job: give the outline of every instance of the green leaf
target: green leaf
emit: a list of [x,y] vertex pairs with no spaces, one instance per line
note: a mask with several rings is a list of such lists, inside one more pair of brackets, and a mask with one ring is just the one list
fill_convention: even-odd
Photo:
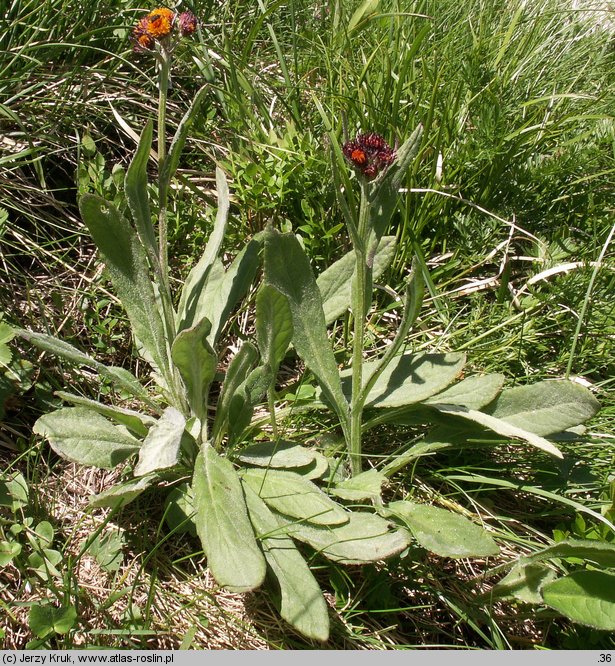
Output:
[[188,533],[196,537],[197,535],[194,521],[195,511],[194,500],[192,488],[188,483],[183,483],[172,489],[165,501],[165,519],[170,528],[177,534]]
[[273,375],[277,373],[279,366],[282,361],[291,342],[293,333],[292,316],[287,298],[273,286],[264,283],[258,291],[256,299],[256,322],[255,322],[258,345],[263,362],[269,366]]
[[33,431],[47,439],[55,453],[73,462],[85,465],[108,469],[113,468],[139,449],[140,442],[120,427],[114,425],[107,419],[93,411],[82,407],[64,408],[40,417],[34,425]]
[[302,446],[292,442],[282,441],[276,441],[274,442],[261,442],[242,449],[237,459],[244,463],[260,467],[285,468],[290,468],[303,467],[312,464],[315,459],[314,452]]
[[370,199],[371,237],[367,247],[374,247],[383,235],[396,207],[400,188],[407,172],[418,155],[422,140],[423,128],[419,125],[412,134],[398,149],[395,162],[386,170],[381,178],[375,180],[370,186]]
[[600,571],[583,570],[575,572],[544,585],[541,592],[545,603],[575,622],[601,630],[615,631],[615,575]]
[[157,370],[165,377],[169,377],[169,365],[166,335],[153,286],[150,279],[146,256],[138,237],[128,222],[121,216],[113,205],[97,196],[86,194],[80,200],[81,215],[106,263],[107,269],[116,292],[129,317],[135,336],[151,358]]
[[170,181],[174,176],[178,166],[180,157],[182,152],[189,132],[193,122],[207,93],[210,89],[209,84],[204,84],[197,92],[194,96],[190,105],[179,124],[172,140],[167,154],[161,166],[161,175],[160,179],[166,188]]
[[425,404],[430,404],[434,403],[460,405],[472,409],[481,409],[493,401],[501,391],[505,378],[503,374],[489,374],[469,377],[453,385],[449,388],[425,400]]
[[[330,324],[344,314],[349,308],[351,301],[351,286],[355,268],[356,257],[354,251],[350,251],[319,275],[317,279],[317,285],[320,291],[326,323]],[[374,258],[373,269],[373,279],[377,280],[389,266],[395,254],[396,246],[396,236],[385,236],[380,242]]]
[[498,597],[513,597],[526,603],[538,604],[542,604],[543,600],[541,590],[544,585],[556,578],[556,573],[550,568],[542,564],[519,561],[511,570],[508,575],[498,582],[488,594]]
[[87,552],[94,557],[103,570],[112,573],[118,570],[122,564],[123,558],[122,550],[124,543],[124,535],[122,530],[117,528],[99,533],[88,545]]
[[388,505],[388,510],[406,524],[420,545],[439,556],[455,558],[470,557],[485,557],[499,554],[499,547],[485,530],[463,516],[442,508],[405,501],[397,501]]
[[216,171],[216,182],[218,201],[218,208],[214,228],[211,234],[204,252],[197,264],[192,268],[186,279],[181,292],[177,316],[177,327],[178,331],[192,326],[203,318],[204,314],[198,311],[201,294],[206,285],[211,268],[220,251],[225,233],[228,217],[228,212],[230,203],[228,185],[224,172],[217,166]]
[[292,470],[308,479],[313,480],[323,478],[330,470],[329,459],[318,451],[312,449],[312,454],[314,458],[313,462],[304,467],[296,468]]
[[240,481],[231,463],[217,454],[210,445],[206,445],[199,453],[196,460],[192,485],[196,511],[195,524],[212,574],[218,584],[236,592],[244,592],[257,588],[263,583],[266,571],[265,559],[256,541],[248,515],[245,501]]
[[308,259],[294,234],[283,234],[273,231],[266,234],[265,245],[265,282],[273,286],[287,298],[292,315],[293,329],[293,341],[296,351],[316,377],[326,397],[333,407],[344,428],[348,421],[348,403],[343,393],[332,347],[328,337],[320,293],[316,284]]
[[156,423],[155,419],[149,415],[116,406],[103,404],[85,397],[68,393],[63,391],[56,391],[55,395],[65,401],[77,406],[86,407],[116,422],[125,426],[137,435],[143,437],[147,434],[149,427]]
[[187,420],[179,411],[172,407],[168,407],[157,422],[150,429],[139,451],[139,459],[134,470],[134,476],[143,476],[151,472],[175,466],[178,462],[181,442]]
[[307,543],[327,558],[343,564],[357,564],[382,560],[397,554],[409,545],[409,536],[406,530],[390,531],[386,520],[374,514],[368,513],[349,512],[349,522],[341,526],[317,526],[286,521],[286,532],[295,539]]
[[212,430],[212,440],[219,441],[223,435],[228,429],[229,413],[231,402],[236,392],[247,378],[258,359],[258,352],[251,342],[244,342],[239,350],[230,361],[217,406],[215,418]]
[[0,507],[7,507],[13,514],[28,505],[29,499],[29,492],[27,483],[23,475],[19,472],[14,472],[0,480]]
[[16,557],[21,553],[22,548],[21,544],[15,541],[8,541],[2,540],[0,543],[0,567],[3,567],[7,565]]
[[330,493],[345,500],[352,501],[359,501],[380,498],[382,485],[386,482],[387,477],[373,468],[341,482],[329,489]]
[[202,421],[206,418],[207,398],[209,387],[214,378],[217,365],[217,356],[206,339],[211,329],[211,323],[206,319],[202,319],[193,327],[184,329],[178,334],[173,343],[171,353],[173,362],[179,371],[187,391],[189,404],[195,415]]
[[49,335],[33,332],[22,329],[16,329],[17,334],[40,349],[60,357],[80,367],[83,366],[91,368],[131,394],[151,404],[148,393],[141,385],[136,377],[127,370],[118,367],[106,366],[64,341]]
[[32,604],[29,615],[29,625],[34,634],[40,638],[44,638],[53,634],[66,634],[76,624],[77,616],[77,612],[74,606],[70,606],[57,608],[49,604]]
[[7,344],[9,342],[15,337],[16,333],[8,324],[0,320],[0,365],[5,367],[10,364],[12,357],[12,353]]
[[489,411],[491,415],[510,424],[539,435],[545,436],[560,432],[584,422],[596,414],[600,406],[593,394],[586,388],[571,381],[559,380],[557,381],[543,381],[532,385],[516,387],[504,390]]
[[563,458],[562,454],[556,446],[544,438],[515,426],[508,422],[477,410],[469,409],[460,405],[445,405],[432,403],[434,407],[442,413],[453,416],[457,416],[476,423],[489,429],[504,437],[523,440],[535,447],[558,458]]
[[332,500],[314,484],[300,475],[289,471],[270,469],[259,469],[254,468],[242,470],[241,479],[250,486],[267,504],[285,515],[319,525],[337,525],[347,523],[349,519],[349,513],[338,504]]
[[[382,373],[367,396],[366,407],[375,408],[399,407],[423,401],[447,387],[460,373],[465,363],[465,355],[460,353],[432,354],[419,352],[403,354],[392,361]],[[345,393],[351,394],[352,369],[342,371],[342,381]],[[364,363],[363,370],[365,381],[378,365],[378,360]]]
[[50,576],[61,578],[61,574],[57,567],[63,562],[64,558],[61,552],[51,549],[45,548],[41,550],[33,552],[28,556],[28,566],[44,581],[49,581]]
[[204,316],[211,321],[212,327],[208,337],[208,342],[214,347],[236,304],[245,295],[254,279],[259,263],[260,242],[252,240],[247,243],[228,268],[225,270],[220,260],[214,260],[207,281],[202,290],[196,308],[196,317]]
[[378,9],[381,0],[364,0],[358,8],[354,12],[348,24],[347,32],[350,33],[360,24],[365,17],[375,13]]
[[592,562],[604,567],[615,568],[615,545],[607,542],[591,540],[577,540],[572,539],[560,542],[529,555],[525,559],[532,562],[542,560],[556,558],[577,558]]
[[54,537],[54,530],[52,525],[47,521],[42,521],[37,524],[34,531],[37,537],[38,543],[38,548],[48,548],[52,545]]
[[280,533],[280,522],[269,510],[265,504],[248,486],[245,490],[246,501],[251,521],[264,553],[268,565],[279,586],[279,596],[275,599],[281,616],[307,638],[323,641],[327,641],[329,634],[329,622],[326,602],[318,584],[301,555],[290,538]]
[[114,509],[125,506],[134,500],[140,495],[156,481],[156,475],[152,475],[117,484],[106,490],[90,497],[88,504],[89,508],[109,507]]
[[250,422],[255,407],[262,398],[274,380],[273,374],[268,366],[259,366],[251,371],[248,376],[237,389],[231,399],[229,407],[229,423],[228,430],[230,443],[234,444],[240,441],[241,436]]
[[147,247],[152,256],[157,256],[158,249],[154,229],[152,222],[147,187],[148,183],[147,172],[147,166],[152,146],[153,130],[153,123],[150,119],[146,125],[141,135],[136,152],[126,172],[124,184],[125,193],[138,235],[142,244]]

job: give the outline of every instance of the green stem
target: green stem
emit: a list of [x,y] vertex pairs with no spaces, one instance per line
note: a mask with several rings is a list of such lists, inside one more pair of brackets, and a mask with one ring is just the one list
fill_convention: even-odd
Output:
[[159,260],[161,275],[164,282],[163,287],[170,296],[168,278],[167,218],[168,190],[168,183],[163,182],[163,167],[166,156],[166,111],[169,81],[170,57],[164,46],[161,50],[159,81],[158,128],[158,135],[157,140],[158,144],[159,186],[159,217],[158,224],[159,246]]
[[279,436],[275,412],[275,394],[273,386],[270,386],[267,392],[268,402],[268,407],[270,414],[271,423],[273,435],[274,440],[277,442]]
[[365,329],[365,321],[368,305],[367,301],[368,291],[371,298],[371,269],[367,264],[366,247],[369,229],[369,206],[367,192],[367,183],[363,182],[362,188],[358,230],[358,238],[359,242],[354,245],[356,261],[352,297],[353,329],[352,372],[352,392],[350,410],[349,452],[352,476],[358,475],[362,470],[362,414],[364,400],[362,394],[363,366],[363,353]]
[[[175,340],[176,332],[175,316],[168,274],[168,250],[167,217],[169,182],[165,175],[164,164],[167,156],[166,145],[166,111],[170,77],[171,56],[169,51],[163,44],[159,54],[159,90],[157,135],[159,208],[158,221],[158,238],[159,244],[158,267],[160,298],[168,336],[169,345]],[[179,373],[177,369],[171,364],[169,369],[168,384],[170,393],[178,409],[187,414],[189,410]]]

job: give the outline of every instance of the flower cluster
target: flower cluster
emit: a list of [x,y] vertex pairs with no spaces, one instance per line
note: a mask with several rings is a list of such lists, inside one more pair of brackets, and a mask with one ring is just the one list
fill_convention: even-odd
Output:
[[373,179],[382,171],[392,164],[396,157],[396,153],[386,142],[383,137],[375,133],[370,133],[366,134],[358,134],[355,139],[347,142],[342,146],[342,150],[345,156],[355,167],[362,174],[368,179]]
[[144,17],[140,19],[133,31],[133,39],[135,42],[135,50],[149,50],[154,48],[156,41],[163,42],[176,28],[182,37],[191,35],[195,32],[197,25],[197,19],[192,13],[188,11],[178,14],[170,9],[164,7],[160,7],[152,11]]

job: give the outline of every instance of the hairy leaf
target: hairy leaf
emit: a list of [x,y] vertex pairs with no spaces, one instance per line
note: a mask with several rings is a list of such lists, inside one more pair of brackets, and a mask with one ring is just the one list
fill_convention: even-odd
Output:
[[271,371],[275,375],[282,361],[291,342],[293,333],[292,316],[287,298],[273,286],[268,284],[263,284],[258,292],[256,300],[256,330],[258,345],[264,363],[270,366]]
[[574,621],[600,630],[615,631],[615,574],[598,571],[585,570],[578,571],[543,585],[541,592],[545,603],[570,619]]
[[297,239],[293,234],[283,234],[273,231],[266,234],[265,247],[265,281],[273,286],[287,298],[292,315],[293,329],[293,342],[297,352],[317,378],[323,392],[333,407],[344,426],[348,421],[348,403],[343,393],[332,347],[328,338],[321,298],[309,261]]
[[285,468],[291,468],[302,467],[311,464],[315,459],[314,452],[300,445],[293,442],[281,441],[263,442],[251,445],[243,449],[237,457],[241,462],[260,467]]
[[108,489],[90,497],[88,504],[89,508],[96,508],[103,507],[116,508],[125,506],[135,499],[151,486],[153,485],[157,478],[155,474],[151,474],[137,479],[132,479],[128,481],[117,484]]
[[542,436],[560,432],[584,422],[596,414],[600,405],[591,392],[586,388],[576,383],[565,380],[542,381],[535,384],[507,389],[503,391],[489,411],[491,415],[513,425]]
[[[393,360],[381,374],[369,393],[366,402],[366,407],[386,408],[403,406],[423,401],[446,388],[460,373],[465,363],[465,356],[460,353],[434,354],[422,353],[406,353]],[[342,381],[345,393],[349,395],[351,390],[352,369],[342,371]],[[378,361],[364,363],[364,377],[368,378],[371,373],[378,365]]]
[[177,336],[172,346],[171,352],[172,360],[179,371],[187,391],[189,404],[196,416],[202,421],[206,418],[206,400],[210,384],[214,380],[217,364],[217,356],[207,341],[207,337],[211,329],[211,325],[208,319],[202,319],[195,326],[182,330]]
[[[355,252],[351,251],[334,263],[319,275],[317,279],[317,285],[320,291],[326,323],[330,324],[344,314],[350,306],[351,300],[351,286],[355,268],[356,257]],[[374,258],[373,269],[373,279],[377,279],[387,269],[394,257],[396,248],[396,236],[385,236],[380,242]]]
[[503,374],[489,374],[468,377],[426,400],[425,404],[430,404],[434,403],[460,405],[472,409],[481,409],[493,401],[501,391],[505,378]]
[[113,468],[140,448],[141,443],[121,427],[113,425],[108,419],[89,409],[81,407],[63,408],[40,417],[34,425],[33,431],[47,439],[55,453],[71,461],[85,465],[108,469]]
[[397,501],[389,504],[388,509],[394,515],[401,519],[409,529],[420,545],[439,556],[456,558],[469,557],[484,557],[499,554],[499,547],[485,530],[463,516],[442,508],[405,501]]
[[199,453],[196,460],[192,486],[196,511],[195,522],[197,531],[207,557],[208,565],[217,583],[235,592],[244,592],[257,588],[263,583],[266,571],[265,559],[257,543],[248,514],[240,481],[231,463],[217,454],[210,445],[206,445]]
[[230,203],[228,185],[224,172],[217,166],[216,171],[216,182],[218,201],[218,208],[214,228],[211,234],[204,252],[200,259],[188,274],[181,292],[177,315],[177,327],[178,331],[192,326],[203,318],[204,314],[198,312],[198,308],[201,294],[206,285],[211,268],[220,251],[226,228]]
[[375,514],[367,513],[350,512],[350,518],[347,524],[339,526],[319,526],[292,522],[286,518],[286,529],[288,534],[297,540],[307,543],[327,558],[343,564],[358,564],[382,560],[399,553],[409,545],[409,537],[407,531],[398,530],[390,531],[388,522]]
[[511,438],[523,440],[535,447],[558,458],[562,458],[563,456],[559,449],[553,444],[544,438],[513,425],[508,422],[482,412],[461,406],[434,404],[432,405],[442,413],[460,417],[476,423],[489,429],[500,435]]
[[253,469],[245,469],[242,474],[242,478],[269,506],[286,515],[320,525],[338,525],[348,522],[350,514],[330,498],[314,484],[300,475],[289,471],[270,469]]
[[327,641],[329,633],[329,622],[326,602],[318,584],[305,561],[290,538],[281,533],[279,520],[273,515],[262,500],[250,488],[246,486],[245,495],[251,521],[264,553],[268,565],[279,586],[279,594],[276,600],[280,615],[304,636],[317,640]]
[[150,119],[146,125],[141,135],[136,152],[126,172],[125,181],[125,192],[129,206],[141,243],[149,248],[152,255],[157,255],[158,251],[154,229],[152,222],[147,187],[148,182],[147,175],[147,166],[152,146],[153,130],[153,123]]
[[169,375],[169,362],[166,335],[153,286],[150,277],[145,253],[138,237],[130,225],[119,213],[113,205],[97,196],[87,194],[80,198],[80,209],[82,217],[102,255],[117,294],[128,315],[135,335],[152,360],[156,368],[166,379]]
[[178,462],[181,442],[186,423],[185,417],[179,411],[172,407],[168,407],[157,422],[150,429],[139,451],[139,459],[134,470],[134,476],[143,476],[151,472],[175,466]]

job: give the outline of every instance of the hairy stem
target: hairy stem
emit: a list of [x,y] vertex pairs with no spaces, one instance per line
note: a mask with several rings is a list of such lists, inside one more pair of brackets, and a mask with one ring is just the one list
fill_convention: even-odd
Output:
[[369,306],[368,299],[368,292],[371,299],[371,269],[367,263],[366,245],[369,231],[369,205],[367,193],[367,183],[362,183],[362,188],[358,230],[358,236],[359,242],[355,244],[355,256],[356,260],[352,296],[353,330],[352,371],[352,392],[350,410],[349,452],[352,476],[360,473],[362,469],[362,415],[364,400],[362,393],[363,369],[363,353],[365,329],[365,320]]

